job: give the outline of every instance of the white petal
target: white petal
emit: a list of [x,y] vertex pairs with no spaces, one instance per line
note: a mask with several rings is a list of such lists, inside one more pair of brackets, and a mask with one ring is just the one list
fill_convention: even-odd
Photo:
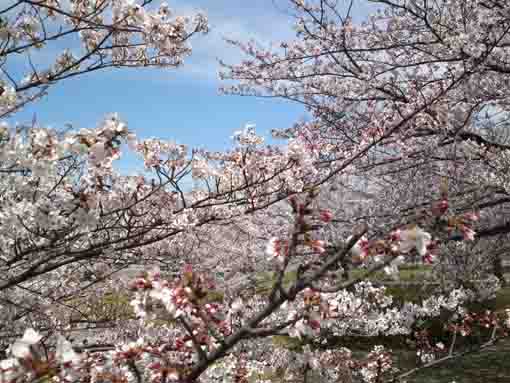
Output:
[[25,358],[29,356],[31,352],[30,351],[30,345],[25,342],[21,340],[17,340],[11,347],[10,349],[13,356],[17,358]]
[[37,343],[42,339],[42,335],[41,335],[31,328],[27,328],[29,329],[26,329],[24,334],[22,340],[23,341],[29,344],[33,344],[32,345]]

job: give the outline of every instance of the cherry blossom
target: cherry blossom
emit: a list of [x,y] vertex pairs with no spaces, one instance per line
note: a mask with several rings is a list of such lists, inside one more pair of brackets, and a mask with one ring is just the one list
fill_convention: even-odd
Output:
[[[263,380],[276,371],[284,371],[289,379],[306,378],[317,372],[327,381],[395,382],[419,370],[465,354],[456,338],[483,334],[480,352],[509,333],[509,311],[470,311],[471,304],[492,298],[500,287],[499,279],[476,265],[465,269],[459,261],[488,262],[490,237],[510,232],[503,206],[508,203],[509,144],[495,133],[508,117],[508,15],[501,0],[490,6],[477,0],[428,3],[421,1],[375,1],[385,7],[362,23],[354,22],[350,9],[327,0],[289,1],[295,17],[295,39],[265,49],[253,42],[228,41],[248,56],[240,64],[223,64],[223,77],[235,81],[224,93],[283,98],[306,105],[307,118],[273,133],[286,142],[269,146],[252,123],[233,135],[233,148],[220,153],[158,138],[139,139],[120,115],[108,115],[94,129],[50,129],[34,119],[30,125],[0,123],[0,263],[1,325],[8,332],[1,341],[7,357],[0,362],[0,382],[23,383],[49,378],[57,381],[211,382]],[[60,80],[111,67],[178,67],[191,52],[190,37],[208,30],[206,16],[176,16],[167,4],[119,0],[98,2],[79,1],[63,4],[53,1],[15,3],[5,10],[0,27],[2,64],[0,116],[7,117],[42,97]],[[378,345],[362,355],[332,343],[337,336],[395,336],[413,339],[421,365],[400,373],[390,350]],[[435,287],[414,302],[390,294],[387,279],[376,276],[381,271],[396,277],[404,263],[431,262],[435,268],[421,283]],[[57,53],[48,68],[31,65],[25,73],[12,69],[20,57],[30,62],[37,49],[53,53],[51,44],[73,34],[81,46],[70,46]],[[126,149],[133,152],[145,166],[144,174],[121,176],[117,164]],[[423,326],[441,320],[446,338],[438,344]],[[303,352],[275,349],[277,337],[293,337]],[[269,275],[265,285],[257,279]],[[476,270],[463,278],[462,271]]]

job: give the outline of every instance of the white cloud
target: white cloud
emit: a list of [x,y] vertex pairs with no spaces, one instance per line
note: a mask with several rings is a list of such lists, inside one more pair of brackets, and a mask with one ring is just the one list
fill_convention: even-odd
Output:
[[289,17],[277,9],[271,0],[259,0],[256,6],[244,6],[233,1],[222,0],[210,1],[193,0],[181,5],[179,2],[172,4],[176,14],[185,15],[194,15],[198,10],[207,14],[211,28],[209,33],[205,36],[196,36],[192,41],[193,53],[191,57],[186,60],[183,72],[203,80],[217,81],[217,73],[220,68],[218,58],[228,63],[238,63],[242,58],[242,54],[239,50],[225,42],[224,38],[243,41],[254,40],[267,47],[271,41],[277,41],[291,38],[293,34],[291,27],[292,21]]
[[[254,40],[266,47],[272,42],[292,39],[294,35],[292,28],[293,20],[288,0],[259,0],[253,1],[219,0],[178,0],[169,4],[177,14],[190,16],[201,10],[208,16],[211,27],[209,34],[205,36],[198,36],[192,40],[193,53],[191,57],[186,60],[182,72],[198,79],[218,82],[217,72],[221,68],[216,60],[221,59],[228,63],[236,63],[242,60],[243,56],[239,49],[231,46],[224,41],[225,37],[235,40],[245,41]],[[365,1],[355,0],[353,15],[357,22],[376,8]],[[341,9],[343,1],[345,10],[348,0],[339,0]]]

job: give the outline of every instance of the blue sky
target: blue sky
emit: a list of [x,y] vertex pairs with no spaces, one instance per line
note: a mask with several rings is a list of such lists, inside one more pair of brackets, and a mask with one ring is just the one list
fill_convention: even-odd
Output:
[[[204,11],[208,16],[212,28],[208,35],[195,37],[192,42],[193,53],[182,68],[165,70],[157,69],[127,69],[102,71],[65,81],[52,88],[46,98],[27,107],[11,120],[22,122],[30,121],[35,113],[40,124],[58,128],[69,122],[78,128],[95,126],[107,113],[116,112],[127,122],[132,130],[140,137],[158,137],[175,140],[179,143],[217,150],[227,149],[231,145],[230,135],[248,123],[256,123],[258,132],[267,135],[272,128],[286,128],[305,114],[302,107],[282,101],[247,97],[222,96],[217,92],[221,82],[217,79],[218,65],[217,58],[236,64],[242,57],[239,51],[223,42],[223,37],[245,40],[254,39],[263,44],[293,38],[292,19],[286,12],[286,0],[173,0],[168,3],[179,14],[191,14],[198,10]],[[355,0],[357,17],[367,14],[367,6],[363,0]],[[123,167],[131,168],[130,161],[123,161]]]

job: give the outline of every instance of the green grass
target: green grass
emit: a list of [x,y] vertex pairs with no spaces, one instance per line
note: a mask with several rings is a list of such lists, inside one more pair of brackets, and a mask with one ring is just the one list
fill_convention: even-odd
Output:
[[[415,266],[399,267],[399,281],[405,282],[422,281],[426,279],[430,276],[431,267],[427,266],[419,265],[420,266]],[[385,281],[390,280],[387,274],[382,271],[379,271],[372,274],[368,279],[375,281]],[[354,279],[364,276],[367,270],[358,269],[350,271],[350,278]]]
[[[399,280],[402,282],[424,281],[430,274],[430,267],[424,266],[410,266],[412,267],[401,268],[399,271]],[[257,285],[255,289],[255,294],[269,294],[275,281],[275,273],[269,272],[260,273],[257,277]],[[297,275],[296,271],[291,271],[284,274],[283,283],[284,288],[289,288],[293,282],[295,282]],[[367,279],[371,281],[381,282],[388,281],[388,276],[382,271],[374,273]],[[362,277],[364,276],[367,270],[357,269],[350,271],[350,279],[354,279]],[[391,291],[399,291],[399,289],[397,288]]]
[[[406,383],[450,383],[454,381],[461,383],[510,383],[510,340],[505,340],[488,349],[478,353],[474,353],[419,372],[406,378]],[[395,366],[399,368],[401,373],[413,369],[416,365],[416,352],[408,348],[399,348],[398,341],[392,346],[391,342],[371,342],[369,338],[355,340],[355,337],[347,337],[339,346],[350,348],[353,352],[353,356],[363,358],[369,350],[371,350],[374,344],[384,344],[387,348],[392,350],[395,362]],[[283,382],[285,371],[272,370],[263,372],[259,377],[275,383]],[[299,353],[301,346],[296,339],[286,340],[282,337],[278,336],[274,342],[277,347],[285,346]]]
[[[453,381],[460,383],[506,383],[510,382],[510,340],[505,340],[493,347],[480,353],[468,355],[461,358],[444,363],[439,367],[426,369],[407,379],[407,383],[449,383]],[[401,353],[400,358],[405,366],[406,354]],[[415,356],[408,352],[407,358],[411,360]],[[412,368],[412,362],[408,362],[409,368]]]
[[[255,293],[261,295],[265,295],[269,294],[272,288],[275,281],[275,274],[271,272],[258,273],[256,280],[257,280],[255,289]],[[292,283],[296,281],[297,275],[295,271],[285,273],[283,280],[283,284],[284,288],[289,288],[292,284]]]
[[506,308],[510,308],[510,287],[505,287],[498,291],[494,304],[494,309],[498,311],[504,310]]
[[75,307],[77,311],[72,315],[75,320],[102,321],[109,321],[127,319],[134,319],[134,312],[132,306],[130,305],[131,297],[125,293],[119,293],[114,293],[106,294],[101,297],[92,297],[88,296],[73,298],[66,303],[67,305]]
[[[77,310],[73,315],[76,320],[103,321],[110,321],[135,319],[135,314],[133,308],[130,304],[132,298],[131,294],[122,292],[108,293],[101,297],[91,299],[90,297],[74,298],[66,303],[75,307]],[[224,297],[224,293],[217,291],[211,291],[200,301],[205,302],[222,302]],[[159,324],[168,324],[173,322],[165,319],[160,321],[155,322]]]

